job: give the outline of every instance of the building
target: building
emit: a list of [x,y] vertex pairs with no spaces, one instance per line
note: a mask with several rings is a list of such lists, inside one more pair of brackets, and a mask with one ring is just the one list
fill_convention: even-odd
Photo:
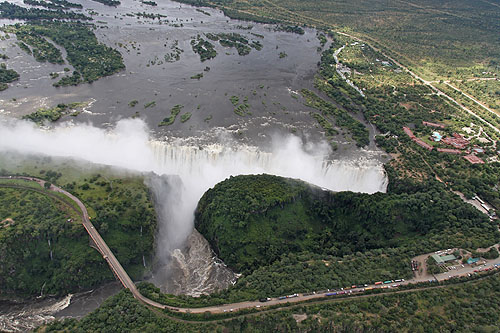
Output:
[[456,148],[461,149],[465,149],[466,147],[469,143],[469,141],[461,136],[460,134],[455,133],[454,132],[453,137],[446,137],[441,140],[443,142],[446,144],[454,146]]
[[484,149],[479,147],[476,147],[472,149],[473,152],[478,153],[484,153]]
[[472,164],[484,164],[484,161],[480,158],[474,155],[470,154],[463,157]]
[[404,132],[411,138],[413,138],[411,139],[415,138],[415,136],[411,130],[411,129],[407,127],[403,127]]
[[461,151],[457,149],[441,148],[437,148],[438,153],[439,152],[455,154],[461,154]]
[[429,150],[429,151],[433,149],[433,147],[423,141],[415,136],[411,130],[407,127],[403,127],[404,132],[416,143],[422,147]]
[[445,127],[446,126],[441,124],[435,123],[424,121],[421,123],[425,126],[433,127],[438,128],[444,129]]
[[434,148],[420,139],[418,138],[414,138],[413,141],[422,147],[429,150],[430,151]]
[[433,254],[431,257],[435,260],[438,265],[444,264],[444,263],[458,259],[452,254],[450,255],[445,255],[441,256],[436,254]]

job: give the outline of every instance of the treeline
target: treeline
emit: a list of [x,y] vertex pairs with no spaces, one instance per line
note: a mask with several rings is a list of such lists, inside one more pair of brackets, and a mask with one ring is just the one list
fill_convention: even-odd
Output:
[[20,47],[29,54],[33,56],[38,62],[49,62],[55,64],[63,64],[64,62],[62,56],[61,51],[57,48],[51,43],[41,36],[33,33],[30,29],[25,29],[20,27],[15,30],[16,36],[20,43],[24,43],[32,47],[30,48],[25,45],[20,44]]
[[[357,146],[362,147],[369,144],[369,132],[364,125],[353,117],[346,111],[341,110],[332,104],[322,99],[311,91],[306,89],[302,89],[301,92],[305,99],[305,105],[309,106],[321,112],[324,117],[332,117],[337,126],[347,129],[356,142]],[[318,121],[322,127],[327,133],[327,138],[337,134],[332,131],[333,128],[328,120],[322,117],[317,117],[315,112],[313,115]]]
[[310,188],[303,182],[267,175],[231,177],[207,191],[201,199],[195,213],[195,227],[205,236],[221,259],[236,271],[247,274],[261,267],[270,265],[286,253],[297,253],[305,251],[321,255],[342,256],[369,250],[411,246],[423,253],[454,246],[472,248],[494,244],[500,237],[495,225],[473,207],[465,203],[439,185],[424,192],[396,194],[375,193],[371,195],[348,192],[333,193]]
[[41,1],[35,0],[23,0],[23,3],[34,6],[38,6],[43,7],[50,9],[61,9],[76,8],[80,9],[84,7],[80,4],[74,3],[64,0],[51,0],[47,1],[39,0]]
[[211,33],[207,33],[206,36],[209,39],[213,41],[219,41],[220,45],[224,47],[232,47],[236,48],[239,55],[241,56],[248,55],[253,47],[254,48],[259,51],[264,47],[259,41],[253,41],[249,45],[249,40],[245,37],[240,34],[236,33],[221,33],[215,34]]
[[[9,189],[0,189],[0,219],[11,217],[15,222],[6,227],[0,225],[0,289],[2,293],[15,293],[20,296],[28,296],[52,294],[61,295],[94,287],[105,281],[113,280],[114,277],[106,262],[98,252],[89,246],[88,236],[81,222],[81,218],[71,207],[46,195],[29,190]],[[67,182],[68,174],[62,174],[49,170],[40,170],[40,177],[57,184],[79,197],[86,205],[92,218],[92,222],[131,277],[137,279],[141,278],[145,269],[143,265],[145,258],[149,263],[152,256],[154,237],[156,230],[156,218],[151,197],[141,178],[114,178],[109,175],[104,177],[99,174],[83,175],[76,181]]]
[[276,28],[277,31],[281,31],[293,33],[303,35],[305,32],[303,28],[298,26],[280,25]]
[[[211,332],[218,331],[241,332],[297,332],[302,331],[325,332],[435,332],[494,332],[500,325],[500,277],[496,275],[485,280],[441,288],[405,293],[388,294],[362,298],[303,305],[289,309],[285,308],[276,311],[215,322],[186,323],[158,314],[140,303],[127,291],[123,291],[104,302],[102,306],[81,320],[69,319],[54,322],[37,330],[38,332],[139,331]],[[300,316],[305,320],[296,320]]]
[[54,86],[75,85],[84,82],[91,83],[102,77],[111,75],[124,69],[125,67],[122,56],[118,51],[99,42],[94,34],[87,25],[76,23],[51,22],[53,23],[46,23],[19,25],[15,25],[14,31],[19,38],[35,46],[33,49],[33,54],[37,53],[39,59],[46,59],[57,62],[63,61],[57,55],[61,56],[58,50],[44,39],[48,38],[65,49],[67,53],[67,60],[75,69],[71,76],[64,77],[58,82]]
[[199,54],[201,62],[211,59],[216,57],[217,53],[214,47],[214,45],[209,42],[210,41],[205,40],[199,36],[197,36],[197,38],[190,41],[193,51],[197,54]]
[[46,20],[50,21],[57,20],[90,20],[93,19],[80,13],[76,13],[69,11],[67,12],[60,9],[54,10],[50,10],[35,8],[25,8],[5,1],[0,4],[0,18],[14,19],[18,19],[31,21]]
[[0,65],[0,91],[2,91],[8,88],[8,87],[7,83],[11,83],[19,78],[19,74],[14,70],[10,69],[7,69],[7,66],[3,63],[1,64]]

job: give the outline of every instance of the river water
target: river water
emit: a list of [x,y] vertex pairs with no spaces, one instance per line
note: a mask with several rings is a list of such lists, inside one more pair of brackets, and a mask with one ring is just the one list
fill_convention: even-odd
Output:
[[[15,45],[15,36],[0,42],[0,46],[10,58],[7,65],[21,74],[21,78],[0,94],[0,113],[18,116],[30,113],[41,107],[50,107],[59,103],[81,101],[91,102],[91,106],[74,120],[81,122],[90,122],[99,126],[109,125],[119,119],[138,115],[146,121],[158,136],[187,136],[200,135],[219,127],[231,128],[241,139],[264,140],[266,134],[280,130],[288,132],[293,128],[312,136],[317,132],[306,108],[293,92],[311,86],[320,56],[315,30],[306,29],[304,35],[275,31],[275,26],[251,23],[228,19],[219,10],[203,8],[210,16],[204,14],[189,6],[169,1],[159,1],[157,7],[148,6],[139,1],[125,0],[117,7],[108,7],[92,1],[80,1],[84,6],[82,13],[97,12],[93,17],[97,28],[95,32],[99,40],[119,50],[123,56],[126,67],[124,71],[89,84],[56,88],[51,85],[54,81],[48,75],[52,72],[63,73],[68,64],[58,65],[37,62]],[[225,48],[214,41],[218,54],[216,58],[202,62],[191,48],[190,41],[199,34],[236,32],[263,44],[261,52],[254,49],[246,56],[239,56],[235,48]],[[184,106],[182,112],[192,112],[190,121],[182,123],[178,119],[172,126],[159,128],[158,124],[170,114],[170,110],[176,103]],[[242,102],[247,97],[252,116],[240,117],[234,113],[234,107],[230,101],[230,96],[238,96]],[[164,61],[164,56],[169,53],[175,42],[181,50],[180,60],[170,63]],[[140,12],[167,15],[160,20],[148,19],[127,16]],[[189,78],[199,73],[205,74],[200,80]],[[144,108],[144,104],[156,101],[155,107]],[[139,101],[136,107],[129,107],[128,103],[133,100]],[[279,57],[280,51],[288,55],[283,58]],[[208,65],[210,72],[203,71]]]
[[[334,162],[325,163],[322,159],[314,160],[299,147],[275,149],[269,145],[273,136],[294,132],[305,145],[321,140],[316,123],[296,92],[303,88],[312,88],[320,55],[315,31],[307,28],[304,35],[275,31],[275,26],[229,20],[219,10],[203,8],[207,15],[189,6],[169,1],[159,1],[155,8],[134,0],[123,0],[119,7],[108,7],[92,1],[72,0],[85,6],[81,13],[94,13],[95,33],[100,41],[119,50],[123,56],[127,70],[92,83],[71,87],[54,88],[49,73],[56,72],[62,75],[68,64],[58,65],[37,62],[17,47],[15,36],[0,41],[0,50],[9,56],[6,64],[20,73],[21,78],[0,94],[0,116],[20,117],[43,107],[51,107],[59,103],[88,102],[88,106],[76,118],[62,120],[111,129],[119,120],[137,116],[146,123],[154,139],[148,144],[154,155],[150,166],[138,170],[180,176],[181,185],[191,189],[197,185],[195,194],[191,192],[186,216],[167,216],[160,227],[158,238],[169,241],[159,242],[156,269],[150,279],[167,292],[188,294],[194,296],[224,288],[235,282],[237,276],[223,265],[211,252],[205,239],[194,230],[184,227],[182,236],[175,240],[161,236],[178,227],[172,221],[192,221],[192,211],[200,195],[210,186],[230,175],[242,173],[268,172],[307,180],[333,190],[351,190],[371,193],[385,190],[387,184],[382,165],[382,153],[372,145],[367,149],[357,149],[340,135],[336,138],[340,148],[330,156]],[[120,284],[112,283],[86,293],[25,303],[0,303],[0,331],[24,331],[56,318],[83,316],[99,306],[102,301],[120,290]],[[261,51],[253,50],[246,56],[239,56],[234,48],[225,48],[216,43],[217,57],[202,63],[191,47],[190,42],[195,36],[210,33],[239,33],[264,45]],[[159,122],[170,114],[170,109],[177,104],[184,105],[181,113],[190,112],[193,116],[183,124],[179,119],[169,127],[158,127]],[[230,96],[237,96],[241,102],[247,98],[251,114],[242,117],[235,114]],[[79,157],[98,163],[129,167],[104,160],[93,160],[72,149],[56,155]],[[165,62],[165,57],[175,46],[182,50],[179,61]],[[167,15],[160,20],[139,18],[132,15],[139,12]],[[172,186],[177,180],[165,177],[165,187]],[[200,80],[189,78],[199,73],[205,74]],[[139,101],[134,108],[127,105],[133,100]],[[144,105],[153,101],[155,105],[146,109]],[[0,24],[17,23],[1,19]],[[47,149],[61,145],[44,144]],[[50,156],[55,153],[39,149]],[[170,197],[186,195],[173,193]],[[23,5],[22,0],[11,1]],[[281,51],[288,56],[280,58]]]

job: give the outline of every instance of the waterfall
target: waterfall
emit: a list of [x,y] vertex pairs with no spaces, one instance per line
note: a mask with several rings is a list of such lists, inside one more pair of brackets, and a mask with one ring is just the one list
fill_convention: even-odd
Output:
[[148,185],[154,194],[156,209],[159,216],[159,229],[156,247],[153,282],[166,292],[187,294],[195,296],[227,287],[236,280],[236,275],[226,267],[218,264],[217,259],[213,259],[207,241],[193,229],[194,211],[199,200],[203,193],[216,184],[232,175],[265,173],[300,179],[333,191],[342,191],[347,190],[369,193],[386,191],[387,179],[381,162],[375,157],[373,152],[365,151],[355,158],[339,160],[327,160],[328,155],[322,149],[306,151],[300,139],[296,137],[290,137],[274,145],[267,153],[255,147],[236,144],[232,145],[212,144],[202,146],[177,144],[155,141],[150,142],[154,173],[148,177]]
[[[357,156],[344,156],[335,160],[329,159],[330,151],[327,143],[308,143],[295,136],[273,136],[266,147],[252,147],[227,138],[232,135],[222,133],[218,144],[208,137],[173,139],[169,142],[153,139],[150,131],[144,122],[138,119],[119,120],[114,128],[106,129],[97,128],[90,125],[63,123],[52,129],[41,130],[31,123],[0,117],[0,151],[39,154],[56,157],[73,158],[78,162],[83,160],[152,174],[147,181],[154,195],[159,220],[159,228],[156,240],[156,254],[154,267],[166,267],[175,253],[179,268],[189,285],[208,283],[203,275],[212,269],[202,268],[189,277],[184,269],[207,255],[202,253],[206,247],[194,237],[189,238],[193,231],[194,211],[199,200],[205,191],[230,176],[265,173],[299,179],[333,191],[348,190],[369,193],[386,192],[387,178],[379,158],[381,152],[359,149],[349,152]],[[233,281],[232,276],[223,269],[216,271],[214,267],[215,276],[226,276],[226,281]],[[199,293],[211,289],[207,286],[199,285],[193,293]],[[182,256],[174,250],[185,248]],[[212,267],[218,266],[215,258]],[[200,145],[207,140],[212,143]]]
[[255,147],[242,145],[229,147],[218,144],[213,144],[205,146],[184,146],[155,141],[150,142],[153,153],[155,164],[155,168],[158,174],[171,174],[178,175],[183,179],[195,179],[207,184],[205,190],[228,177],[241,174],[255,174],[266,173],[300,179],[333,191],[351,191],[368,193],[385,192],[387,187],[387,179],[382,163],[365,153],[354,159],[336,160],[328,160],[326,154],[313,155],[304,151],[298,138],[292,137],[282,148],[274,148],[272,152],[264,152]]

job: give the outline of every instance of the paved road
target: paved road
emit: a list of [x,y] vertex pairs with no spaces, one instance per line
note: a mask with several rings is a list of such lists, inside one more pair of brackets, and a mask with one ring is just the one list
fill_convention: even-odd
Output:
[[424,79],[420,76],[415,73],[408,68],[397,61],[393,58],[374,46],[370,43],[362,39],[352,35],[342,32],[337,31],[336,33],[353,39],[358,41],[364,43],[372,48],[372,49],[381,54],[408,73],[413,77],[426,85],[434,91],[438,96],[442,96],[446,98],[465,111],[471,115],[487,125],[495,131],[500,134],[500,130],[492,124],[485,120],[481,117],[445,93],[443,92],[432,84],[433,81],[429,81]]
[[[323,291],[311,294],[294,294],[287,297],[275,298],[270,299],[264,303],[259,301],[249,301],[198,308],[183,308],[164,305],[154,301],[142,295],[100,235],[92,224],[85,206],[79,199],[70,193],[52,184],[49,190],[61,193],[76,203],[81,210],[82,223],[91,238],[94,242],[98,250],[103,256],[116,276],[125,288],[129,289],[134,297],[143,303],[161,309],[168,309],[172,311],[186,313],[216,313],[231,312],[247,308],[259,308],[263,306],[267,306],[290,303],[296,303],[309,300],[324,298],[329,291]],[[385,284],[370,285],[358,286],[353,288],[347,287],[343,290],[334,291],[340,294],[357,294],[361,295],[366,289],[374,289],[379,288],[383,289],[396,288],[401,285],[405,285],[429,280],[429,276],[420,276],[420,277],[404,281],[392,282]],[[487,268],[492,268],[496,264],[500,265],[500,258],[487,261],[480,268],[467,266],[463,268],[447,272],[434,277],[440,281],[453,277],[463,276],[470,274],[479,269],[484,270]],[[32,177],[0,177],[4,179],[21,179],[36,182],[44,187],[46,181]],[[418,256],[422,258],[431,254]]]
[[491,109],[485,105],[485,104],[478,100],[476,98],[460,89],[450,84],[449,81],[444,82],[444,84],[445,84],[456,91],[461,93],[468,98],[486,110],[491,113],[495,116],[500,116],[497,112]]

